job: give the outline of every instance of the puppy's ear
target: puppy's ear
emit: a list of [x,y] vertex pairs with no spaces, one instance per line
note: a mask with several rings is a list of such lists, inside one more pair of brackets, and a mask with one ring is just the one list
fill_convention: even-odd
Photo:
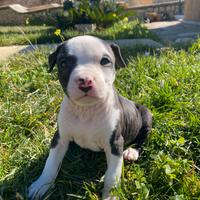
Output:
[[127,66],[126,65],[122,57],[119,46],[116,44],[112,43],[111,45],[110,43],[110,46],[115,56],[116,68],[119,68]]
[[50,73],[53,69],[57,61],[57,56],[61,47],[63,44],[60,44],[53,53],[50,54],[48,58],[49,70]]

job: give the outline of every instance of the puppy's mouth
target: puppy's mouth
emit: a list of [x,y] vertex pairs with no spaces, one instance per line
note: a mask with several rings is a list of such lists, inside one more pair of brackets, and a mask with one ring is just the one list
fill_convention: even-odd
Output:
[[96,104],[102,101],[103,99],[103,97],[95,95],[91,95],[91,94],[86,93],[82,95],[73,99],[70,99],[74,101],[73,102],[79,105],[89,106],[92,105]]
[[76,100],[79,100],[77,101],[84,99],[90,99],[93,100],[91,99],[96,100],[94,99],[98,100],[99,99],[103,99],[100,97],[95,95],[91,95],[86,93],[85,94],[77,98]]

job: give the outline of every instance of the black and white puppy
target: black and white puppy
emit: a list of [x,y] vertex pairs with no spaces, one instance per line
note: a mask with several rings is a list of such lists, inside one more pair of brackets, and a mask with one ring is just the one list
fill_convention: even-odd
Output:
[[[58,129],[52,140],[50,152],[43,171],[41,175],[29,188],[29,199],[40,199],[53,184],[57,175],[64,156],[68,148],[70,142],[73,141],[82,147],[95,151],[104,151],[107,159],[107,170],[105,174],[103,194],[101,199],[113,199],[108,192],[119,183],[122,169],[123,158],[132,161],[137,160],[139,155],[139,149],[150,131],[152,124],[152,116],[148,109],[125,98],[117,94],[113,85],[115,78],[115,66],[124,68],[125,64],[121,56],[120,50],[117,45],[108,43],[95,37],[89,36],[77,36],[63,43],[57,47],[56,51],[49,56],[50,72],[56,63],[58,67],[58,77],[65,94],[58,117]],[[134,143],[136,144],[136,148],[129,148],[124,151],[124,145],[128,145]]]

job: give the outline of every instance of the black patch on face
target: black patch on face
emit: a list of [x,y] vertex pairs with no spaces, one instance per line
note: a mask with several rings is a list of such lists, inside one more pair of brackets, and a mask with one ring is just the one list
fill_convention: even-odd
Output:
[[124,141],[119,129],[120,128],[116,128],[113,132],[111,138],[110,137],[111,152],[113,155],[120,156],[124,153],[123,152]]
[[125,145],[129,145],[133,143],[135,143],[137,148],[140,148],[142,144],[145,140],[148,134],[151,130],[152,124],[152,119],[151,114],[146,107],[142,106],[131,101],[121,96],[116,94],[115,98],[116,100],[116,107],[121,110],[120,111],[121,115],[120,114],[120,119],[118,123],[118,129],[120,129],[121,133],[122,137],[123,135]]
[[49,55],[49,68],[50,66],[49,72],[51,72],[56,64],[57,64],[58,68],[58,78],[65,93],[68,97],[67,91],[67,87],[71,73],[77,64],[77,60],[76,56],[68,54],[67,43],[68,42],[62,42],[53,53]]
[[59,132],[58,129],[55,133],[53,138],[51,142],[51,148],[55,148],[57,146],[58,142],[58,141],[60,138]]
[[58,78],[64,91],[67,96],[67,87],[70,77],[71,74],[74,68],[76,67],[77,63],[77,57],[73,55],[69,55],[66,46],[63,46],[58,55],[57,61],[58,69]]

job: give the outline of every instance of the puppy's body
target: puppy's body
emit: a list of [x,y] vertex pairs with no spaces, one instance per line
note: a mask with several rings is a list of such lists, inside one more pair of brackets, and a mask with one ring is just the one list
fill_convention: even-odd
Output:
[[[123,158],[123,150],[125,144],[130,144],[135,142],[138,148],[140,148],[151,128],[152,119],[151,114],[145,107],[134,103],[123,97],[118,95],[114,89],[113,84],[115,77],[115,64],[123,66],[124,64],[117,46],[108,44],[103,41],[91,36],[81,36],[71,39],[66,43],[60,45],[54,53],[50,55],[49,60],[51,71],[57,62],[58,68],[58,77],[65,93],[65,97],[62,103],[58,118],[58,129],[51,143],[51,149],[42,174],[37,181],[32,184],[29,189],[29,197],[36,199],[42,197],[53,183],[56,177],[63,158],[70,142],[73,141],[82,147],[95,151],[104,151],[106,155],[108,168],[105,175],[103,195],[103,199],[111,199],[109,192],[119,182],[121,174]],[[129,160],[136,160],[138,157],[138,151],[134,149],[129,149],[124,152],[124,157]]]
[[66,96],[62,103],[61,108],[58,119],[59,132],[62,137],[68,137],[69,141],[74,141],[83,148],[86,148],[95,151],[100,151],[104,150],[107,145],[106,142],[109,142],[110,133],[114,130],[120,115],[119,110],[118,110],[111,106],[112,101],[114,100],[112,96],[106,100],[105,104],[99,104],[91,106],[88,110],[83,107],[78,107],[71,102],[70,103]]

